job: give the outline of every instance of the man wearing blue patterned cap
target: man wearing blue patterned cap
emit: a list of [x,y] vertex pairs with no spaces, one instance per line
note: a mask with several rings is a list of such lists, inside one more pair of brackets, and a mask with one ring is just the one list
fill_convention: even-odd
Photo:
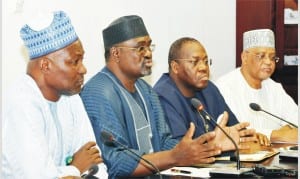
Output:
[[13,178],[33,179],[34,178],[62,178],[70,176],[79,177],[91,167],[98,165],[99,171],[97,175],[107,179],[106,167],[102,162],[99,149],[96,145],[91,125],[81,100],[78,94],[80,91],[84,81],[84,76],[86,69],[83,63],[84,50],[80,41],[68,17],[62,10],[50,15],[52,20],[50,25],[41,29],[33,29],[28,25],[23,26],[20,33],[25,45],[28,50],[30,59],[27,68],[27,73],[21,76],[10,89],[4,100],[3,116],[2,165],[2,178],[8,179]]
[[243,51],[241,55],[242,65],[238,68],[217,80],[216,84],[220,90],[226,102],[240,121],[246,121],[250,122],[250,127],[254,128],[259,132],[266,134],[272,142],[280,141],[298,143],[298,132],[297,128],[292,127],[272,116],[262,112],[252,110],[249,106],[250,103],[255,103],[260,104],[261,108],[290,122],[296,124],[298,123],[298,107],[291,97],[286,93],[281,84],[274,81],[270,78],[274,71],[277,63],[279,59],[276,55],[274,34],[272,30],[268,29],[257,29],[248,31],[243,34]]
[[[140,78],[151,74],[152,60],[152,53],[154,46],[141,17],[134,15],[121,17],[111,23],[108,27],[103,30],[103,35],[105,51],[106,66],[97,74],[88,81],[80,94],[82,98],[93,127],[97,141],[101,149],[104,161],[108,168],[109,178],[136,176],[144,176],[158,171],[154,167],[149,165],[139,158],[129,153],[121,145],[105,145],[99,135],[104,132],[109,133],[119,142],[129,147],[130,149],[149,161],[160,170],[163,170],[175,166],[189,166],[198,163],[209,163],[215,160],[214,155],[220,154],[220,145],[206,143],[215,137],[215,132],[210,132],[192,140],[195,129],[194,124],[191,124],[189,129],[181,141],[172,139],[168,126],[165,120],[162,108],[157,95],[153,90],[150,85]],[[112,137],[108,137],[110,141]]]

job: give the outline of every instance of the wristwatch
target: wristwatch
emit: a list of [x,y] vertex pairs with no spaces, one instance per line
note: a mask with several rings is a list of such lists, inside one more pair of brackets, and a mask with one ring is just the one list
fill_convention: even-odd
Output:
[[66,157],[65,161],[67,166],[71,164],[73,160],[73,156],[69,156],[67,157]]

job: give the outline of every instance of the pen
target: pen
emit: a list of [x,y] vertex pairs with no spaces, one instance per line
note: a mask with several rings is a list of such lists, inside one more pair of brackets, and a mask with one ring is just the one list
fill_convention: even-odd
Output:
[[191,171],[182,170],[178,169],[171,169],[171,172],[179,173],[186,174],[191,174]]

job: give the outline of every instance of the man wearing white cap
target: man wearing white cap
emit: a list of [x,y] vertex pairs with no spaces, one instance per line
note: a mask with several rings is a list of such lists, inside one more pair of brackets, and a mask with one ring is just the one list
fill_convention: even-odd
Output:
[[252,110],[249,106],[250,103],[257,103],[261,108],[294,124],[298,124],[298,106],[293,100],[285,91],[281,85],[270,78],[275,69],[275,64],[280,60],[276,56],[274,35],[273,31],[266,29],[250,30],[243,34],[243,51],[241,55],[242,63],[241,67],[240,67],[218,79],[216,83],[230,108],[240,121],[249,121],[251,127],[255,128],[258,131],[270,136],[271,142],[280,141],[293,142],[297,142],[298,130],[295,128],[286,125],[286,123],[265,113]]
[[41,178],[46,179],[70,177],[79,177],[89,169],[98,170],[97,176],[101,176],[101,178],[107,178],[106,166],[102,162],[99,149],[96,145],[95,139],[92,128],[82,102],[78,94],[83,84],[86,69],[82,62],[84,54],[84,50],[80,41],[68,16],[63,11],[58,11],[51,14],[52,22],[41,29],[34,29],[28,25],[23,26],[20,33],[25,45],[28,50],[30,59],[27,66],[27,74],[22,75],[14,84],[5,96],[3,110],[2,137],[2,169],[1,178],[6,179],[14,179],[18,178],[27,179]]

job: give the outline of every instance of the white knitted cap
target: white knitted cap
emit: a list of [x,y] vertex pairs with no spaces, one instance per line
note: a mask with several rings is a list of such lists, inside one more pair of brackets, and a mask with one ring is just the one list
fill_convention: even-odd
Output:
[[243,50],[245,50],[249,48],[260,47],[270,47],[275,48],[275,43],[274,34],[272,30],[268,29],[256,29],[258,30],[253,30],[245,32],[244,31],[243,38]]

